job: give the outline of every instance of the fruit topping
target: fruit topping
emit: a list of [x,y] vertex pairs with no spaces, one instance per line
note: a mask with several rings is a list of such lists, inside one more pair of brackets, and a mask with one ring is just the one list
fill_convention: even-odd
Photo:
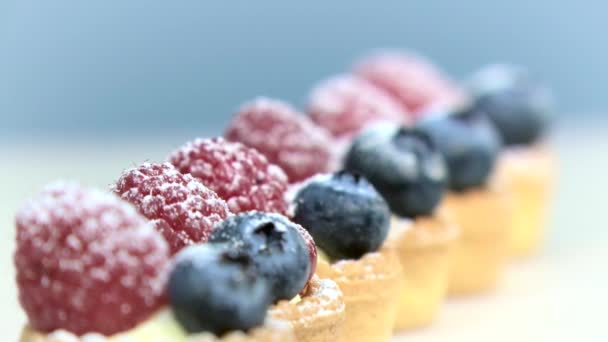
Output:
[[141,166],[124,171],[113,188],[114,192],[135,206],[141,214],[148,218],[168,242],[173,254],[188,245],[207,241],[214,226],[230,214],[226,202],[218,197],[216,193],[206,187],[199,181],[188,174],[182,174],[169,163],[161,164],[144,163]]
[[370,183],[357,174],[342,171],[331,175],[319,175],[310,180],[297,194],[294,201],[294,220],[308,230],[321,250],[334,260],[345,259],[357,259],[366,253],[375,251],[381,246],[387,235],[390,222],[390,211],[387,204]]
[[423,57],[407,53],[392,51],[385,51],[366,57],[355,66],[355,73],[371,82],[387,92],[400,102],[402,106],[412,113],[415,119],[422,113],[424,109],[431,107],[449,108],[463,101],[464,96],[461,90],[435,66]]
[[176,255],[175,261],[169,277],[168,292],[169,301],[175,317],[188,333],[210,332],[218,336],[228,332],[237,330],[246,331],[263,323],[270,303],[269,288],[266,280],[257,274],[254,262],[251,256],[238,250],[228,249],[223,246],[214,244],[191,245]]
[[523,68],[509,65],[493,65],[484,68],[475,74],[469,81],[469,87],[475,99],[474,104],[475,108],[485,113],[497,127],[505,145],[533,144],[542,136],[552,111],[553,103],[551,94],[548,88],[539,83]]
[[209,240],[212,243],[222,243],[233,249],[242,251],[252,256],[258,271],[263,278],[267,279],[271,287],[272,298],[274,302],[285,299],[290,300],[303,290],[313,273],[316,262],[312,254],[314,243],[301,227],[279,214],[256,212],[247,212],[230,217],[221,224],[217,226]]
[[284,172],[277,166],[268,162],[266,158],[256,150],[245,146],[240,143],[229,142],[220,137],[211,139],[197,139],[188,143],[171,154],[169,158],[170,162],[182,173],[189,173],[215,192],[228,203],[229,209],[234,213],[257,210],[284,214],[288,208],[284,198],[284,194],[287,189],[287,178]]
[[16,215],[17,247],[14,257],[20,301],[29,318],[29,324],[38,331],[47,332],[62,329],[79,335],[92,332],[110,335],[130,329],[150,316],[163,304],[166,275],[169,257],[169,249],[163,237],[130,205],[112,194],[87,189],[75,184],[56,183],[47,187],[36,197],[25,204]]
[[382,195],[396,215],[407,217],[412,217],[431,214],[440,201],[445,189],[447,177],[447,172],[444,160],[439,150],[428,135],[418,130],[391,124],[383,124],[371,126],[356,137],[345,159],[345,168],[364,175]]
[[308,117],[298,112],[291,106],[281,101],[264,98],[259,98],[251,102],[244,104],[236,114],[226,131],[225,136],[227,140],[239,142],[256,149],[267,157],[269,161],[281,167],[287,175],[290,182],[297,182],[307,178],[317,173],[327,171],[331,158],[330,149],[331,141],[327,132],[310,121]]
[[452,190],[461,191],[485,185],[493,169],[501,144],[499,135],[495,128],[484,115],[472,108],[466,108],[450,114],[438,114],[426,117],[418,123],[417,128],[429,134],[444,156],[447,164],[449,176],[449,186]]
[[367,125],[375,122],[384,121],[402,123],[406,121],[408,116],[401,105],[387,93],[364,79],[354,75],[340,75],[324,81],[315,87],[310,97],[308,105],[308,112],[313,121],[329,130],[335,137],[350,136],[356,134]]

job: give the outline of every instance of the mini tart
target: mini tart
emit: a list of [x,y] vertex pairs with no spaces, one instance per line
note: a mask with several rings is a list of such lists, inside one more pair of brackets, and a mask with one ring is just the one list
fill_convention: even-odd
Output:
[[[134,330],[108,337],[97,334],[89,334],[79,337],[71,333],[61,330],[46,334],[35,331],[30,326],[25,326],[21,334],[20,342],[139,342],[143,341],[150,342],[258,342],[296,342],[295,335],[291,326],[288,322],[270,319],[266,321],[264,326],[254,329],[248,333],[238,332],[233,332],[219,338],[212,334],[206,333],[186,336],[182,336],[178,333],[174,334],[166,333],[165,327],[154,327],[144,333],[137,331],[140,327],[133,328]],[[156,316],[170,315],[169,310],[164,310]],[[157,317],[155,321],[146,323],[156,324]],[[171,318],[162,318],[163,320]]]
[[368,253],[358,260],[342,260],[332,264],[320,259],[317,268],[317,274],[321,277],[329,278],[336,282],[343,293],[346,306],[346,320],[341,341],[346,342],[353,342],[390,341],[398,308],[398,303],[395,299],[400,297],[403,280],[403,272],[396,253],[392,249],[383,248],[378,252]]
[[290,322],[294,329],[298,341],[315,342],[335,342],[341,339],[346,318],[345,305],[342,292],[338,286],[334,281],[328,279],[324,279],[314,276],[311,280],[306,293],[299,301],[283,301],[276,305],[269,313],[271,317],[284,321]]
[[498,172],[513,196],[514,214],[510,229],[510,240],[509,245],[510,255],[521,256],[533,253],[539,246],[543,237],[547,207],[554,179],[555,165],[554,156],[551,150],[546,146],[536,146],[506,149],[500,156],[498,167]]
[[503,186],[494,182],[483,188],[476,188],[461,192],[447,192],[442,205],[450,214],[461,229],[461,233],[454,250],[449,282],[448,292],[452,295],[460,295],[473,294],[486,291],[495,287],[503,270],[508,246],[508,235],[511,224],[512,214],[511,198]]
[[391,231],[387,240],[387,246],[396,250],[400,260],[405,278],[399,304],[399,308],[394,330],[404,330],[418,328],[430,324],[441,306],[447,292],[452,254],[460,231],[458,227],[449,216],[446,210],[443,208],[431,216],[419,217],[412,220],[394,217],[392,221]]

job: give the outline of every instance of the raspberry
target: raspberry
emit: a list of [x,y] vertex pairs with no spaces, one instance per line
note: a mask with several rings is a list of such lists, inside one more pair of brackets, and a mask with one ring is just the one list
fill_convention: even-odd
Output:
[[162,237],[133,207],[111,194],[85,189],[78,185],[57,183],[46,188],[39,196],[25,204],[16,215],[17,247],[14,257],[20,301],[29,318],[29,322],[37,331],[48,332],[61,329],[80,335],[91,332],[109,335],[130,329],[146,319],[165,302],[164,292],[169,255],[168,246]]
[[354,75],[340,75],[325,81],[314,88],[309,100],[308,111],[313,121],[329,130],[336,136],[351,136],[355,134],[365,126],[376,121],[388,121],[402,123],[407,119],[407,114],[398,102],[382,90],[364,79]]
[[311,269],[307,280],[307,284],[305,288],[301,293],[305,293],[307,287],[310,282],[316,271],[317,264],[318,258],[317,259],[318,254],[316,245],[314,240],[308,231],[304,228],[298,224],[295,224],[296,228],[298,232],[302,237],[306,243],[310,260]]
[[224,219],[230,214],[227,204],[213,192],[189,174],[185,175],[181,173],[171,164],[154,164],[146,163],[136,168],[126,170],[114,186],[113,191],[136,207],[142,215],[148,218],[163,235],[169,244],[172,254],[176,253],[185,246],[207,241],[215,225]]
[[290,182],[296,182],[308,178],[313,175],[327,170],[331,155],[328,149],[331,145],[329,136],[325,130],[317,126],[306,117],[287,104],[280,101],[263,98],[259,98],[242,106],[225,132],[226,139],[239,142],[256,149],[266,156],[270,162],[274,163],[281,167],[288,176]]
[[220,137],[211,139],[197,139],[178,149],[169,156],[170,161],[181,173],[189,173],[215,192],[228,203],[228,206],[233,213],[255,210],[285,214],[287,206],[283,196],[287,188],[287,178],[285,174],[278,166],[269,163],[265,156],[253,149],[236,142],[229,142]]
[[397,99],[403,107],[412,112],[414,118],[419,117],[426,109],[440,107],[450,107],[458,104],[463,101],[464,96],[461,90],[449,79],[440,72],[437,68],[424,58],[411,54],[390,51],[373,55],[364,59],[355,66],[355,73],[373,83],[386,91]]

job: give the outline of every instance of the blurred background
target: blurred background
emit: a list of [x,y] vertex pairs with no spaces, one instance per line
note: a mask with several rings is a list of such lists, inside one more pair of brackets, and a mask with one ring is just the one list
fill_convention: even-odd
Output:
[[560,106],[551,142],[560,155],[560,180],[551,221],[551,234],[541,255],[512,265],[503,287],[493,296],[451,302],[434,328],[412,334],[416,341],[547,340],[558,341],[575,338],[587,341],[608,341],[600,313],[592,308],[608,306],[608,276],[601,270],[608,262],[608,234],[598,214],[604,210],[603,190],[608,190],[605,126],[603,122],[608,109],[608,45],[604,36],[608,31],[608,2],[597,0],[567,1],[438,1],[308,1],[293,3],[278,0],[229,2],[225,1],[56,1],[0,0],[0,162],[3,187],[0,193],[0,271],[7,276],[0,286],[0,314],[9,340],[15,340],[25,319],[17,304],[11,256],[14,246],[13,214],[21,202],[55,178],[77,179],[88,185],[107,187],[123,169],[147,160],[162,160],[172,148],[196,136],[218,135],[240,103],[259,95],[278,97],[302,107],[312,86],[321,79],[348,69],[353,60],[375,48],[394,47],[415,50],[431,58],[452,76],[460,80],[483,64],[504,61],[525,65],[554,89]]
[[0,135],[4,138],[64,138],[72,136],[155,135],[170,132],[219,132],[237,105],[256,95],[276,96],[302,105],[312,85],[321,78],[347,69],[354,58],[377,47],[402,47],[414,49],[430,57],[455,77],[461,78],[485,63],[507,61],[526,65],[555,88],[563,112],[586,116],[599,115],[608,105],[605,86],[608,82],[608,47],[603,36],[608,30],[608,3],[599,0],[561,1],[538,0],[534,1],[387,1],[380,5],[374,1],[305,1],[295,5],[278,0],[232,3],[216,1],[181,1],[176,5],[163,1],[20,1],[2,0],[0,7]]

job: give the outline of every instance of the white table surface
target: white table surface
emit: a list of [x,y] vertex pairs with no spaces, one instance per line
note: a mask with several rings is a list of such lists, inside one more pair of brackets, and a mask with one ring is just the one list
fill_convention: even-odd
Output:
[[[608,188],[608,140],[603,137],[603,130],[597,127],[571,132],[563,126],[555,138],[555,145],[560,153],[560,181],[551,217],[550,232],[543,251],[531,259],[513,261],[509,266],[502,285],[496,292],[482,296],[449,300],[433,326],[396,337],[395,341],[604,341],[608,341],[606,310],[608,305],[608,226],[604,217],[608,211],[604,195]],[[1,169],[0,174],[0,271],[4,278],[0,285],[0,309],[3,341],[15,341],[26,318],[17,304],[12,257],[14,246],[13,216],[22,201],[35,193],[45,184],[56,179],[75,179],[87,185],[107,187],[123,169],[147,160],[160,161],[174,147],[183,142],[184,138],[151,143],[143,142],[70,143],[32,144],[6,143],[0,144]]]

